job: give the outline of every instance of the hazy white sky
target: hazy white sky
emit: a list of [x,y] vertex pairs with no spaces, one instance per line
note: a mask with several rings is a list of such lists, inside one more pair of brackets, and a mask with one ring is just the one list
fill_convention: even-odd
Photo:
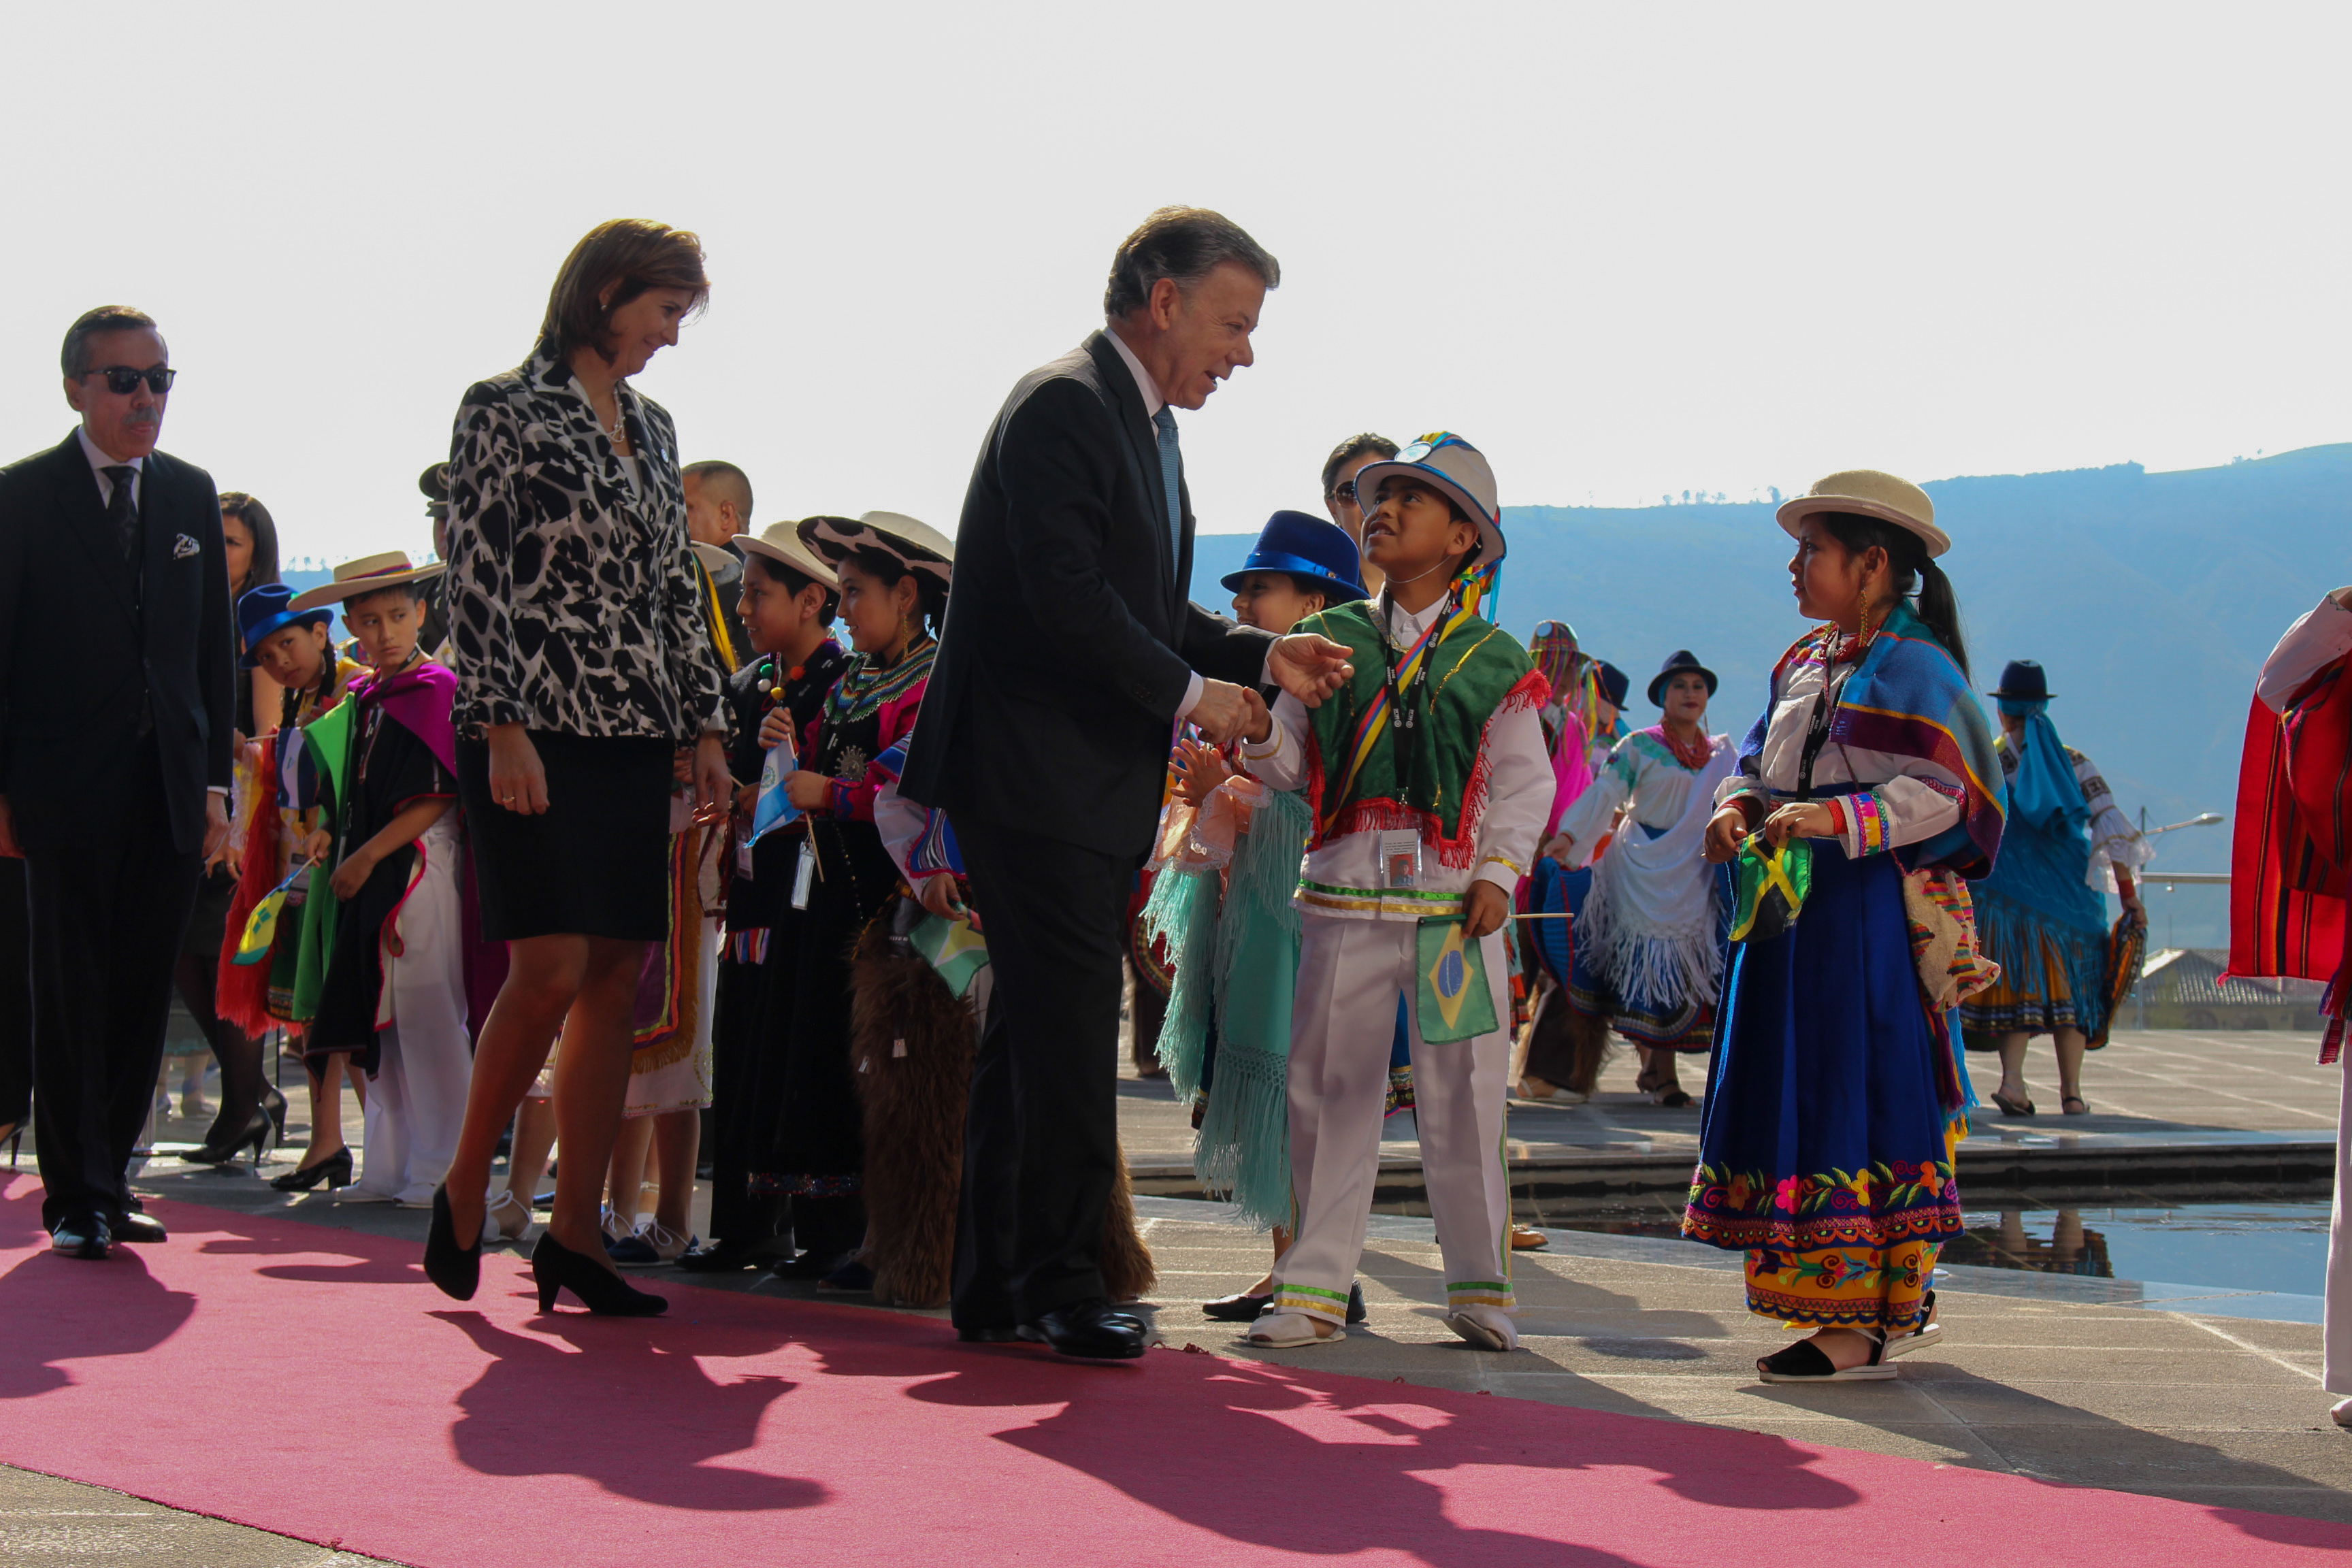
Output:
[[55,362],[64,325],[92,303],[133,302],[160,318],[181,371],[163,445],[270,504],[292,552],[336,557],[423,542],[416,471],[442,455],[461,390],[525,354],[557,264],[582,231],[608,216],[647,216],[700,231],[716,286],[711,309],[640,380],[677,416],[684,456],[730,458],[753,476],[761,519],[889,508],[951,529],[980,437],[1010,383],[1094,327],[1113,246],[1153,205],[1194,201],[1242,221],[1284,264],[1248,369],[1182,426],[1196,507],[1208,529],[1252,529],[1276,506],[1313,506],[1318,459],[1345,433],[1454,428],[1490,453],[1506,503],[1654,502],[1663,491],[1791,489],[1854,464],[1930,479],[2136,461],[2172,468],[2350,437],[2347,17],[2342,5],[1845,6],[1477,5],[540,5],[407,2],[391,7],[114,5],[101,37],[78,7],[14,8],[0,140],[9,150],[0,408],[5,458],[48,447],[69,428]]

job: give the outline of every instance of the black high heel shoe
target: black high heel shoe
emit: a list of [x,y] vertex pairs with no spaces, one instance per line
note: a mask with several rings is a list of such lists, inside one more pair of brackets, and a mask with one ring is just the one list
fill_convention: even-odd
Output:
[[325,1183],[331,1191],[350,1185],[352,1180],[353,1163],[350,1150],[346,1147],[323,1160],[280,1175],[270,1182],[272,1189],[282,1192],[308,1192]]
[[478,1288],[481,1245],[478,1234],[470,1247],[459,1247],[445,1184],[435,1189],[423,1264],[427,1278],[446,1295],[460,1300],[469,1300]]
[[564,1247],[551,1234],[543,1232],[533,1249],[530,1261],[541,1312],[552,1312],[560,1290],[570,1290],[593,1314],[634,1317],[657,1316],[667,1310],[667,1298],[638,1290],[597,1261]]
[[289,1107],[287,1098],[272,1085],[265,1084],[260,1108],[268,1117],[272,1126],[275,1144],[284,1142],[285,1123]]
[[247,1147],[251,1147],[253,1163],[257,1171],[274,1124],[265,1111],[257,1109],[243,1130],[232,1142],[225,1145],[208,1142],[178,1156],[185,1163],[220,1166],[235,1163]]

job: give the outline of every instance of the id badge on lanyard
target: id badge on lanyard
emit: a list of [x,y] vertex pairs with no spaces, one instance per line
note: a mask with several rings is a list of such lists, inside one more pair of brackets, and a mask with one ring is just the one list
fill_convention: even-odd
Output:
[[1385,889],[1413,890],[1418,889],[1422,872],[1422,840],[1417,830],[1381,830],[1379,844],[1381,887]]
[[791,899],[791,906],[795,910],[803,910],[807,909],[816,863],[812,836],[802,839]]

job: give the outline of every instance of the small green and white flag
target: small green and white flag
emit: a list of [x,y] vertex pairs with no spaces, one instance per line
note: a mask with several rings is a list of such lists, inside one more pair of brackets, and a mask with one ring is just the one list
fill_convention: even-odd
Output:
[[949,921],[929,913],[908,932],[910,948],[940,974],[951,994],[959,998],[965,996],[977,974],[990,963],[985,942],[968,920]]

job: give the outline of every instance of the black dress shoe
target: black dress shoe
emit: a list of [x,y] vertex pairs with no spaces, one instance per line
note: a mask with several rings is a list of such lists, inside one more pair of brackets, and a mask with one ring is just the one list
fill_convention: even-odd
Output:
[[1017,1327],[1010,1325],[992,1325],[978,1327],[958,1327],[957,1335],[960,1342],[967,1343],[1004,1343],[1020,1342],[1024,1337]]
[[1091,1298],[1045,1312],[1024,1327],[1024,1335],[1045,1342],[1060,1354],[1090,1359],[1138,1359],[1145,1353],[1147,1334],[1141,1320],[1114,1309],[1105,1298]]
[[111,1219],[110,1224],[112,1238],[116,1243],[159,1244],[168,1240],[168,1233],[162,1224],[142,1213],[126,1212]]
[[[1273,1301],[1273,1293],[1259,1295],[1239,1293],[1202,1303],[1202,1310],[1207,1317],[1214,1321],[1244,1322],[1255,1321]],[[1363,1323],[1368,1316],[1360,1283],[1351,1284],[1345,1321],[1349,1325]]]
[[770,1265],[769,1271],[773,1277],[785,1279],[814,1280],[821,1279],[851,1260],[851,1253],[828,1253],[813,1249],[799,1253],[796,1257],[785,1256]]
[[94,1214],[60,1220],[51,1232],[51,1250],[56,1253],[82,1259],[101,1260],[109,1256],[112,1244],[111,1232],[105,1220]]
[[717,1241],[690,1248],[675,1261],[677,1268],[688,1272],[730,1273],[755,1267],[762,1267],[792,1256],[790,1241],[764,1238],[752,1242]]

